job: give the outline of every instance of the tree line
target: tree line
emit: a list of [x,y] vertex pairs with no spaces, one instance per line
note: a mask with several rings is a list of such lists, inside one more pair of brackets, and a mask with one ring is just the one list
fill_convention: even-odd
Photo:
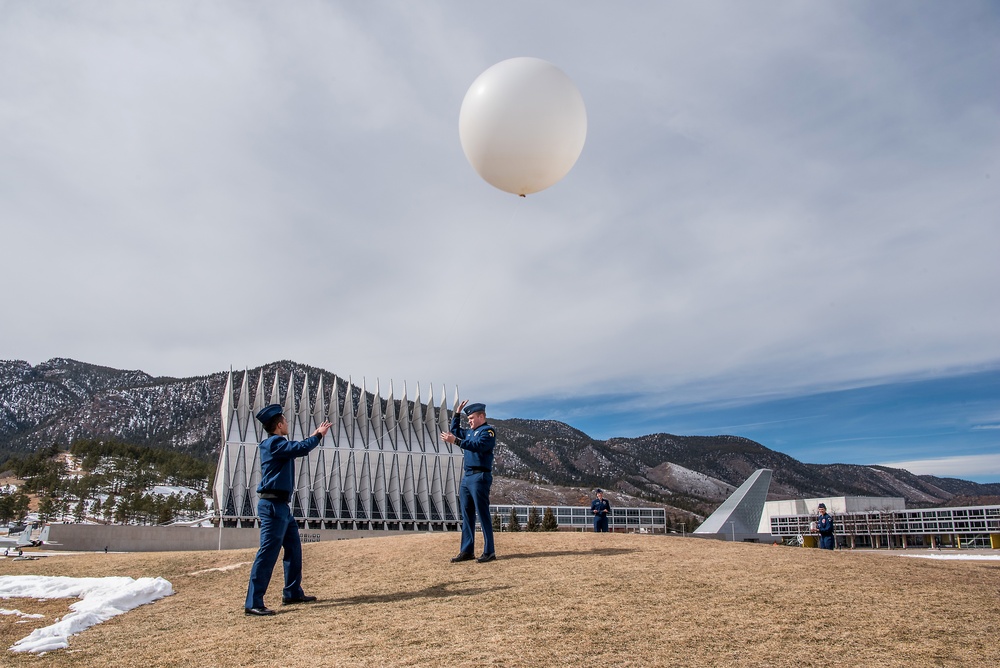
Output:
[[[205,497],[215,470],[212,464],[182,453],[115,441],[81,439],[71,445],[68,452],[76,461],[79,471],[70,471],[63,456],[65,452],[56,444],[28,456],[11,458],[5,465],[24,483],[16,493],[0,493],[0,522],[20,521],[28,513],[28,494],[38,495],[38,520],[45,522],[56,520],[80,522],[90,520],[124,524],[164,524],[180,519],[193,519],[208,512]],[[190,488],[193,492],[164,495],[149,493],[155,484]]]
[[503,531],[513,532],[526,531],[534,532],[539,531],[557,531],[558,523],[554,513],[551,508],[546,508],[543,517],[539,517],[537,508],[531,507],[528,512],[527,521],[523,529],[522,528],[516,510],[512,507],[505,525],[498,512],[493,513],[492,522],[493,529],[498,532]]

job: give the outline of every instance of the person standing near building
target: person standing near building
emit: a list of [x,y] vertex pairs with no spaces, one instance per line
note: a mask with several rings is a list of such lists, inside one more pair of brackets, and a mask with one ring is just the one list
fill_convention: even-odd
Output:
[[331,422],[324,422],[306,439],[296,442],[287,440],[290,428],[279,404],[270,404],[255,415],[269,436],[258,445],[262,479],[256,490],[259,497],[257,512],[260,523],[260,547],[252,565],[245,605],[245,615],[268,616],[276,613],[264,605],[264,597],[279,553],[283,548],[284,582],[282,605],[315,602],[317,597],[305,595],[301,585],[302,565],[302,552],[298,526],[288,505],[294,492],[294,459],[306,455],[318,446],[331,426]]
[[[460,553],[450,560],[454,563],[475,559],[474,545],[476,520],[478,516],[484,538],[484,549],[482,555],[475,560],[481,564],[496,560],[494,544],[492,519],[489,510],[489,503],[496,438],[495,429],[486,422],[486,406],[481,403],[469,404],[464,400],[452,418],[450,432],[441,432],[440,439],[463,449],[463,464],[464,472],[459,491],[459,495],[462,517],[462,535]],[[470,425],[468,429],[461,427],[461,412],[466,414]]]
[[597,489],[596,494],[597,498],[592,501],[591,506],[593,517],[594,532],[609,532],[609,518],[611,511],[611,507],[609,501],[604,498],[604,494],[602,489]]
[[824,549],[832,550],[835,548],[834,529],[834,523],[832,517],[828,514],[824,503],[820,503],[818,506],[819,515],[816,522],[816,529],[820,536],[820,543],[819,548]]

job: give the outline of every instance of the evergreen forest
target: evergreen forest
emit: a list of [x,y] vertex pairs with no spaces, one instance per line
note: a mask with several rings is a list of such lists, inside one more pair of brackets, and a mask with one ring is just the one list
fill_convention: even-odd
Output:
[[[195,519],[208,513],[206,498],[215,469],[214,464],[176,451],[137,445],[114,440],[106,441],[83,439],[74,442],[67,451],[53,445],[27,456],[10,458],[4,465],[5,472],[23,481],[17,490],[0,487],[0,524],[18,523],[28,514],[31,497],[37,498],[38,521],[91,522],[126,524],[168,524],[175,521]],[[166,494],[152,493],[155,486],[186,488]]]

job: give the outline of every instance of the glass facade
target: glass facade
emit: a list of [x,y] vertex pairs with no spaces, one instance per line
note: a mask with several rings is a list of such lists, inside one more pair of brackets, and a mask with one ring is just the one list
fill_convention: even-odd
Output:
[[[973,507],[857,512],[844,513],[833,515],[836,535],[851,546],[868,546],[953,545],[963,547],[990,546],[990,536],[1000,534],[1000,506],[979,506]],[[773,536],[792,537],[811,534],[811,525],[816,519],[816,515],[790,515],[771,517],[771,532]]]
[[[560,529],[593,529],[593,516],[589,507],[508,505],[490,505],[490,515],[499,515],[501,523],[506,526],[513,508],[518,518],[518,522],[523,530],[527,523],[530,509],[536,508],[539,523],[543,519],[546,508],[551,508],[555,516]],[[613,531],[644,533],[664,533],[666,526],[666,511],[662,508],[613,508],[609,520],[609,529]]]

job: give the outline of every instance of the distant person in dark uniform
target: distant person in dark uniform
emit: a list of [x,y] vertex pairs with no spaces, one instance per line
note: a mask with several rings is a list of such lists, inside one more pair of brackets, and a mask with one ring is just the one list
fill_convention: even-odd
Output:
[[245,606],[245,615],[266,616],[276,614],[264,605],[264,597],[279,553],[283,548],[284,586],[282,594],[282,605],[313,602],[317,597],[305,595],[301,586],[302,566],[302,553],[298,527],[288,506],[294,491],[294,458],[306,455],[320,444],[332,423],[324,422],[306,439],[296,442],[288,441],[289,427],[280,405],[272,404],[258,411],[256,417],[263,425],[269,436],[259,446],[261,481],[257,488],[259,499],[257,511],[260,522],[260,547],[252,566]]
[[604,498],[603,489],[597,489],[596,494],[597,498],[592,501],[591,506],[593,517],[594,532],[609,532],[609,516],[611,512],[611,507],[609,501]]
[[[462,540],[459,554],[450,560],[454,563],[475,559],[474,545],[476,519],[478,515],[484,539],[484,551],[476,560],[479,564],[496,560],[494,544],[492,519],[489,512],[490,494],[496,437],[495,429],[486,422],[486,406],[481,403],[468,404],[464,400],[452,418],[450,433],[441,431],[440,440],[456,445],[464,451],[464,474],[460,485],[459,494],[462,517]],[[468,417],[470,428],[461,428],[461,415],[463,411]]]
[[820,536],[819,547],[822,549],[834,550],[835,546],[834,529],[834,523],[832,517],[828,514],[824,503],[820,503],[818,506],[819,515],[816,522],[816,529]]

